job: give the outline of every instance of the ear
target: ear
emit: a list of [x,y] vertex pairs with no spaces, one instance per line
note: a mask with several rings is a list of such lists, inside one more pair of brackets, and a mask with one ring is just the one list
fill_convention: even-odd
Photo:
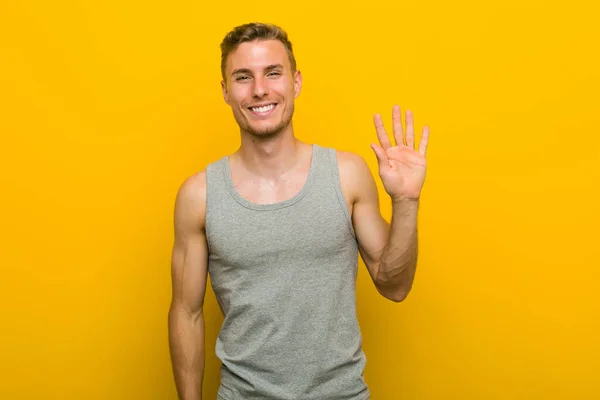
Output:
[[221,85],[223,97],[225,101],[229,106],[229,100],[227,88],[226,82],[222,80],[221,83]]
[[302,75],[301,71],[297,70],[294,74],[294,88],[295,98],[297,98],[300,94],[302,86]]

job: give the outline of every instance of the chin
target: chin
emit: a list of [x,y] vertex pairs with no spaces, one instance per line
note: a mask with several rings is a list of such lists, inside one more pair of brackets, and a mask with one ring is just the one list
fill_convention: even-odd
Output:
[[257,137],[266,138],[275,137],[283,131],[286,125],[276,125],[278,126],[258,127],[248,127],[247,131],[252,135]]
[[[272,122],[260,124],[248,124],[246,129],[251,135],[263,138],[268,137],[274,137],[282,132],[290,125],[291,119],[287,120],[280,120],[277,124],[276,122]],[[267,122],[266,120],[262,122]]]
[[242,130],[255,137],[263,139],[276,137],[288,127],[291,123],[293,112],[293,108],[283,115],[273,115],[271,118],[260,121],[254,121],[240,116],[240,120],[238,120],[238,124]]

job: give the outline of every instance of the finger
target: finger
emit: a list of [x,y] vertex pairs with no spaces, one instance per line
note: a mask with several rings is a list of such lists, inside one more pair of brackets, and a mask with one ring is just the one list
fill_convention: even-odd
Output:
[[408,110],[406,113],[406,138],[407,146],[412,149],[414,149],[414,124],[412,111]]
[[395,140],[397,146],[401,146],[404,145],[403,130],[401,119],[401,110],[398,105],[394,105],[392,110],[393,132]]
[[429,127],[425,126],[423,129],[422,135],[420,143],[419,152],[420,154],[425,155],[427,150],[429,135]]
[[380,114],[375,114],[374,118],[374,122],[379,142],[383,148],[383,149],[387,149],[391,147],[391,146],[387,132],[385,130],[382,119]]
[[371,144],[371,147],[375,153],[376,156],[378,161],[379,167],[380,168],[382,168],[387,165],[388,161],[388,159],[386,151],[380,146],[375,144]]

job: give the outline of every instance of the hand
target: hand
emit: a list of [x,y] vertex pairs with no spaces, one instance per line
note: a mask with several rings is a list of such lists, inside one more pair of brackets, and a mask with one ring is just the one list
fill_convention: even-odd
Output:
[[396,145],[392,146],[380,115],[375,113],[374,121],[377,134],[380,145],[370,144],[378,160],[380,177],[386,191],[394,201],[409,200],[418,200],[424,183],[426,172],[426,153],[429,135],[429,128],[424,126],[418,152],[414,148],[414,137],[413,116],[411,111],[406,111],[406,145],[404,141],[400,107],[396,105],[392,108],[393,132]]

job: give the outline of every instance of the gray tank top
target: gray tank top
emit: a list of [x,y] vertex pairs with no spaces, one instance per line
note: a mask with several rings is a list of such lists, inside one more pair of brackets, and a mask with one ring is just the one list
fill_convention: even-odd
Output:
[[211,284],[224,317],[223,323],[216,342],[216,355],[221,361],[221,380],[217,399],[232,400],[271,399],[286,400],[363,400],[371,397],[363,376],[366,360],[361,346],[362,340],[356,313],[356,282],[358,259],[358,246],[348,210],[342,194],[335,150],[314,144],[308,180],[299,193],[287,200],[273,204],[255,204],[241,197],[233,185],[227,155],[206,167],[207,185],[206,231],[209,250],[209,271]]

